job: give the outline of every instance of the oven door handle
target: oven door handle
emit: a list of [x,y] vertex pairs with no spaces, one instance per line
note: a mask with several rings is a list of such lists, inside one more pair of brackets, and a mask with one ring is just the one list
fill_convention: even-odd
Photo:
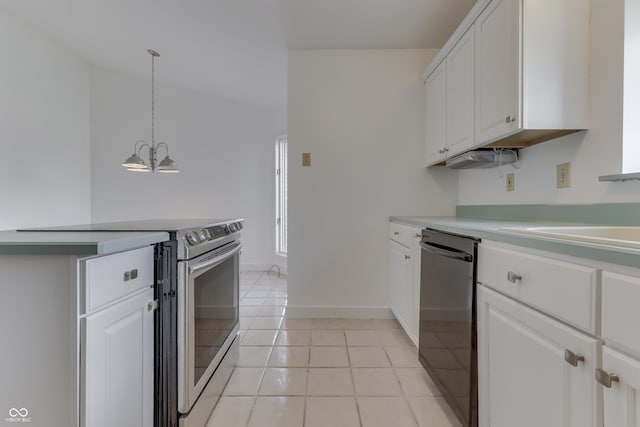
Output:
[[241,243],[232,243],[229,249],[214,255],[209,258],[206,258],[202,261],[192,266],[189,266],[189,274],[194,274],[201,270],[213,267],[219,264],[235,254],[240,251],[241,247]]
[[445,248],[421,241],[420,245],[422,249],[439,255],[467,262],[471,262],[473,260],[473,256],[463,251],[457,251],[459,250]]

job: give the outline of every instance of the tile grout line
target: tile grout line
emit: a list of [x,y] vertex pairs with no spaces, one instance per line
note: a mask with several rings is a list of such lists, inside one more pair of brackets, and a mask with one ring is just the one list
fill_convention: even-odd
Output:
[[349,346],[348,345],[346,334],[346,330],[343,331],[347,350],[347,355],[349,367],[350,376],[353,388],[353,397],[356,407],[356,412],[358,417],[359,427],[363,427],[363,422],[360,409],[359,402],[357,397],[358,395],[356,389],[354,374],[350,354],[348,350]]

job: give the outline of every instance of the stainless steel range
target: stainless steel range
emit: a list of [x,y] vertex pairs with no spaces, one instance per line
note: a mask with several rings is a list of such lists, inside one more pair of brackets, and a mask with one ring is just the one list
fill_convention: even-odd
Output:
[[168,219],[105,223],[23,230],[29,231],[164,231],[170,234],[171,240],[157,246],[155,256],[155,295],[159,302],[155,324],[155,427],[204,427],[238,358],[239,304],[239,256],[241,247],[240,234],[244,219],[196,219],[174,220]]

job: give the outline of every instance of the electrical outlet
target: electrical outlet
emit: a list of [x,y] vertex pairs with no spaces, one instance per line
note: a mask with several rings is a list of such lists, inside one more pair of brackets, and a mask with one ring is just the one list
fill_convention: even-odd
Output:
[[511,192],[514,191],[514,185],[515,177],[514,173],[510,173],[506,175],[506,190],[507,192]]
[[571,179],[570,162],[566,163],[558,164],[556,169],[557,183],[557,188],[571,188]]
[[302,166],[310,166],[311,164],[311,154],[309,153],[302,153]]

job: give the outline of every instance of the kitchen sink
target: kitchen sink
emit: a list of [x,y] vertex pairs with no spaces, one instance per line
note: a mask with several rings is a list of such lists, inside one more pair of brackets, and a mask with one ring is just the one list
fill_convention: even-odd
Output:
[[640,249],[640,226],[562,226],[560,227],[509,227],[501,228],[500,231],[518,234],[567,240],[631,248]]

